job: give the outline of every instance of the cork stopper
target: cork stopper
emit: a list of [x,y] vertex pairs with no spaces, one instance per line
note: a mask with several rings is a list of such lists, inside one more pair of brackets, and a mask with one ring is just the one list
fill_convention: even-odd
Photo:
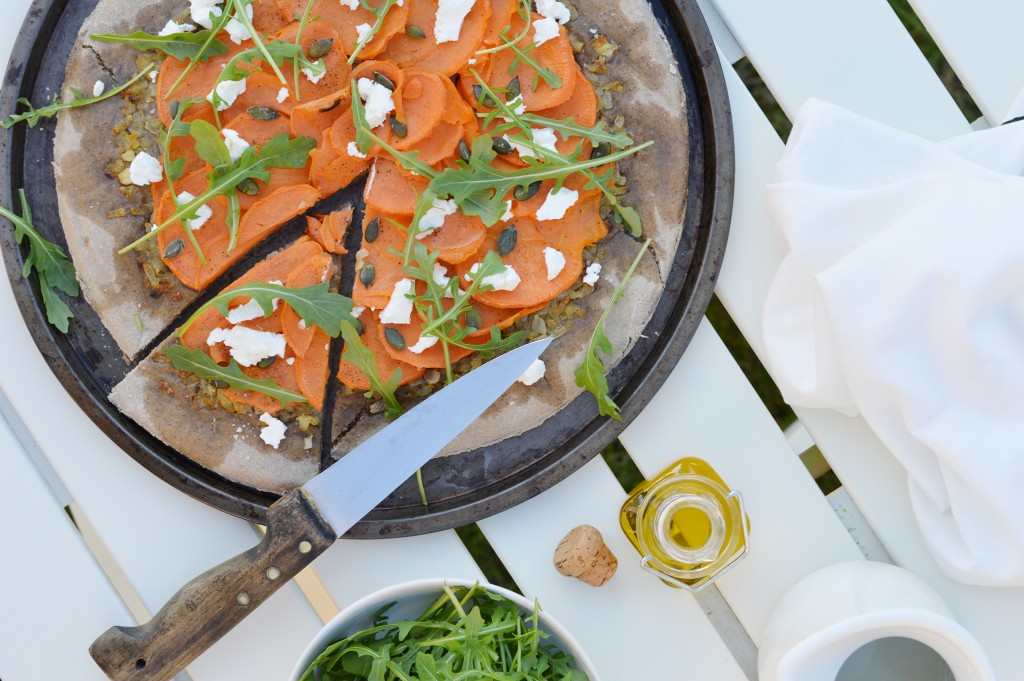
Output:
[[599,531],[590,525],[581,525],[570,531],[561,541],[555,550],[554,559],[555,568],[560,574],[578,579],[594,587],[601,586],[611,579],[617,568],[617,559],[605,544]]

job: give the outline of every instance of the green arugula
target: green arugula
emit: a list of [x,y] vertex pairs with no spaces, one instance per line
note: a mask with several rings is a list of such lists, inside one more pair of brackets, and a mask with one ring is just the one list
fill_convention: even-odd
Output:
[[367,0],[360,0],[360,5],[375,16],[376,20],[370,29],[356,45],[348,60],[349,65],[352,65],[358,55],[362,50],[378,33],[388,13],[394,6],[402,4],[403,0],[387,0],[378,8],[372,7]]
[[[210,181],[207,189],[194,199],[181,206],[170,218],[127,246],[119,250],[118,254],[123,255],[177,222],[182,220],[193,219],[199,209],[217,196],[228,196],[236,192],[238,184],[247,179],[270,181],[270,168],[301,168],[306,165],[310,151],[316,146],[316,141],[305,137],[290,138],[286,132],[269,140],[263,147],[250,147],[244,151],[238,161],[226,168],[216,169],[208,176]],[[193,133],[197,128],[194,122],[192,126]]]
[[538,45],[532,41],[524,48],[520,46],[518,40],[510,38],[508,34],[508,29],[503,29],[499,36],[506,45],[512,50],[515,55],[508,69],[508,75],[513,76],[519,68],[520,62],[524,62],[535,71],[532,87],[535,91],[541,78],[551,89],[559,89],[562,85],[561,78],[554,72],[540,65],[530,54]]
[[276,400],[281,408],[291,403],[305,403],[309,401],[301,394],[284,389],[271,379],[255,379],[244,374],[235,360],[231,359],[226,367],[218,364],[208,355],[200,349],[192,349],[179,345],[173,345],[163,349],[163,354],[169,358],[176,369],[194,374],[200,378],[213,381],[224,381],[231,389],[253,391],[261,393]]
[[[177,159],[171,159],[170,148],[172,138],[191,134],[191,123],[181,121],[185,113],[192,105],[204,101],[197,99],[188,99],[179,103],[176,107],[172,106],[172,121],[170,126],[163,134],[161,138],[161,146],[165,177],[171,197],[177,208],[179,204],[174,184],[183,174],[186,161],[184,157]],[[183,221],[183,228],[190,243],[197,254],[200,263],[206,264],[205,256],[187,221]]]
[[371,389],[364,394],[366,398],[371,398],[375,394],[379,395],[384,401],[386,405],[385,414],[388,418],[395,419],[402,415],[404,411],[397,399],[395,392],[401,383],[402,371],[397,367],[386,381],[381,378],[377,366],[375,353],[363,343],[355,326],[346,320],[341,322],[341,334],[344,340],[344,347],[342,358],[355,366],[370,382]]
[[[301,39],[305,28],[312,18],[311,15],[312,8],[316,0],[308,0],[306,7],[299,21],[297,29],[294,44],[301,53]],[[301,68],[299,58],[293,61],[293,73],[295,88],[295,98],[297,102],[301,102],[300,83]]]
[[229,8],[225,8],[219,17],[212,17],[212,26],[209,30],[204,42],[200,47],[196,55],[189,63],[169,89],[165,98],[170,98],[174,91],[181,85],[197,64],[207,59],[206,54],[211,50],[216,50],[214,43],[219,41],[216,37],[226,26],[233,16]]
[[179,32],[163,36],[159,36],[140,31],[125,35],[107,34],[91,34],[90,38],[98,42],[128,45],[140,51],[156,50],[182,61],[188,60],[204,62],[215,56],[226,54],[229,48],[221,41],[215,38],[215,34],[209,30],[202,30],[197,32]]
[[535,600],[533,611],[524,615],[517,604],[476,584],[470,588],[445,586],[443,594],[416,619],[391,621],[385,609],[374,618],[372,626],[331,644],[313,661],[299,681],[365,679],[376,681],[432,681],[453,680],[476,681],[587,681],[588,676],[577,668],[572,657],[545,640],[549,635],[539,628],[539,605]]
[[[299,61],[304,57],[300,45],[282,40],[274,40],[267,44],[259,43],[254,47],[238,53],[228,61],[214,83],[211,93],[211,102],[214,108],[215,116],[219,124],[219,110],[224,101],[219,94],[218,89],[221,84],[227,81],[240,81],[251,75],[253,69],[257,69],[256,61],[262,61],[271,64],[277,74],[281,74],[278,65],[289,59]],[[287,84],[282,75],[282,84]],[[245,65],[252,66],[252,70],[245,67]]]
[[316,325],[331,337],[336,338],[341,332],[343,323],[355,325],[356,319],[351,315],[353,304],[351,298],[329,291],[329,284],[325,282],[307,287],[286,287],[278,284],[259,282],[251,282],[240,287],[224,291],[212,298],[199,308],[177,331],[180,338],[202,313],[211,308],[216,308],[224,317],[228,316],[230,303],[240,297],[248,297],[257,300],[266,317],[273,313],[274,307],[274,299],[279,299],[289,305],[307,325]]
[[620,408],[609,395],[609,388],[606,376],[607,369],[603,359],[599,356],[598,351],[609,357],[613,354],[613,346],[602,328],[611,309],[624,292],[626,284],[633,274],[651,243],[651,239],[647,238],[613,294],[597,323],[586,347],[583,361],[574,373],[576,385],[591,392],[597,400],[600,415],[609,416],[617,420],[621,420]]
[[[633,139],[623,131],[616,133],[607,130],[604,123],[600,121],[593,127],[588,127],[578,124],[570,117],[560,120],[551,119],[537,114],[526,113],[517,115],[519,121],[528,126],[550,128],[559,133],[563,140],[575,136],[588,140],[595,146],[604,143],[623,149],[633,145]],[[493,114],[477,114],[484,117],[489,116]]]
[[[501,44],[491,48],[476,50],[475,55],[483,55],[497,52],[505,50],[517,44],[528,35],[532,24],[532,0],[519,0],[519,4],[517,11],[525,23],[525,27],[521,33],[513,39],[509,40],[504,38]],[[511,24],[506,24],[500,32],[502,35],[511,30]]]
[[56,292],[61,291],[70,296],[77,297],[80,291],[74,267],[61,247],[44,239],[32,223],[32,214],[23,189],[18,191],[21,208],[21,217],[0,205],[0,215],[12,222],[15,230],[15,240],[20,245],[26,237],[30,241],[21,276],[28,279],[33,269],[36,272],[48,322],[63,333],[67,333],[70,319],[74,316],[68,305]]
[[54,116],[63,110],[87,106],[116,96],[150,73],[156,66],[152,64],[146,67],[127,82],[96,97],[88,98],[75,88],[69,88],[73,98],[66,102],[60,102],[57,95],[50,105],[36,109],[27,98],[19,98],[17,102],[29,108],[26,112],[9,116],[0,122],[0,126],[7,129],[20,122],[26,121],[30,127],[34,127],[40,119]]
[[[269,64],[283,86],[288,84],[268,46],[263,41],[259,33],[254,27],[245,10],[247,6],[252,5],[256,0],[229,0],[234,10],[234,17],[248,30],[257,49],[262,54],[264,61]],[[223,14],[227,14],[227,7]],[[272,41],[275,42],[284,42],[282,41]]]

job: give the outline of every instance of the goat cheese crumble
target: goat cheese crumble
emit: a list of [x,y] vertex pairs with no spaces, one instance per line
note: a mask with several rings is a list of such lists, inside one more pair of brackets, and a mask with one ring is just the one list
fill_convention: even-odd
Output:
[[172,19],[168,21],[164,28],[159,31],[158,36],[163,37],[178,33],[191,32],[195,30],[197,26],[187,23],[179,24]]
[[539,46],[552,39],[558,36],[560,31],[558,22],[553,18],[547,17],[533,22],[534,32],[534,45]]
[[229,128],[224,128],[222,132],[230,157],[233,162],[237,162],[241,157],[245,150],[249,148],[250,144],[240,136],[238,132]]
[[366,155],[361,152],[356,142],[348,142],[347,151],[348,155],[356,158],[365,159]]
[[[326,76],[327,74],[326,68],[318,74],[314,74],[314,70],[309,67],[303,67],[301,70],[308,81],[312,84],[316,84]],[[322,67],[321,61],[318,60],[312,64],[318,67]]]
[[[196,209],[196,217],[185,221],[190,230],[197,231],[212,217],[213,211],[209,205],[205,204]],[[176,199],[179,206],[193,201],[196,197],[188,192],[181,192]]]
[[[221,99],[217,106],[217,111],[223,111],[233,105],[238,96],[246,91],[247,81],[246,77],[236,81],[229,80],[221,81],[216,88],[216,95]],[[214,91],[207,95],[207,100],[212,104],[214,100]]]
[[546,370],[545,364],[542,359],[538,359],[533,362],[519,378],[518,381],[523,384],[529,386],[534,384],[544,377]]
[[260,435],[261,439],[276,450],[285,436],[286,430],[286,426],[282,421],[267,413],[263,413],[258,420],[267,425],[261,429]]
[[595,286],[600,277],[600,273],[602,269],[602,265],[595,262],[588,266],[585,274],[583,278],[583,283],[591,286]]
[[286,342],[283,334],[256,330],[241,326],[235,326],[228,329],[219,328],[212,330],[207,339],[207,345],[212,345],[221,342],[229,348],[231,357],[235,359],[241,366],[250,367],[269,357],[274,356],[284,357],[286,348]]
[[[252,39],[252,34],[245,25],[235,18],[229,20],[224,29],[228,34],[231,41],[240,46],[244,41]],[[245,9],[246,15],[251,23],[253,17],[253,9],[252,5],[248,5]]]
[[443,200],[435,198],[432,203],[432,207],[428,209],[421,219],[418,226],[418,232],[415,237],[419,240],[423,239],[444,225],[447,216],[454,214],[457,210],[457,203],[453,200]]
[[[252,299],[244,304],[237,306],[229,311],[227,318],[228,322],[235,325],[248,321],[266,316],[261,306],[257,300]],[[277,310],[280,299],[275,298],[272,300],[273,310]]]
[[287,87],[282,87],[279,91],[276,99],[278,103],[282,103],[289,97],[290,93]]
[[395,285],[388,303],[380,313],[379,320],[382,324],[410,324],[413,308],[413,300],[407,296],[414,293],[414,280],[406,278],[398,281]]
[[439,0],[435,17],[434,34],[436,44],[458,41],[464,20],[475,4],[475,0]]
[[357,85],[358,93],[365,105],[365,118],[369,128],[374,128],[384,123],[387,117],[395,108],[392,91],[380,84],[367,78],[359,78]]
[[[487,276],[482,279],[480,283],[481,286],[491,286],[496,291],[510,291],[515,290],[521,282],[521,278],[511,265],[506,265],[504,270],[496,274]],[[465,277],[468,281],[474,280],[471,275],[475,275],[479,270],[481,264],[477,263],[472,266],[469,272]]]
[[146,152],[144,151],[138,153],[132,161],[129,168],[129,177],[131,182],[138,186],[146,186],[162,180],[163,176],[163,167],[159,160]]
[[190,15],[192,20],[200,26],[207,29],[211,29],[216,18],[221,16],[223,12],[219,4],[223,0],[190,0]]
[[563,186],[557,192],[553,191],[549,192],[543,203],[536,213],[536,220],[541,221],[554,220],[563,218],[568,210],[577,202],[579,195],[577,191],[569,189]]
[[93,97],[98,97],[102,95],[106,88],[105,83],[101,80],[97,80],[94,85],[93,90]]
[[423,336],[421,335],[415,344],[408,347],[409,351],[415,354],[420,354],[431,347],[432,347],[440,340],[435,336]]
[[550,281],[556,278],[562,271],[566,264],[566,259],[563,253],[549,246],[543,249],[543,253],[547,272],[547,280]]

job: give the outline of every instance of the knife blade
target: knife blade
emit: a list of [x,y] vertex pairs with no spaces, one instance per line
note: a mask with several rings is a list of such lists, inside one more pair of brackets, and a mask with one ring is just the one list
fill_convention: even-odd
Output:
[[552,339],[542,339],[518,348],[487,363],[431,396],[357,447],[300,488],[288,492],[267,509],[267,531],[260,544],[197,577],[179,590],[149,622],[135,627],[111,627],[89,647],[94,660],[112,681],[162,681],[173,677],[324,551],[468,426],[517,380],[548,346]]

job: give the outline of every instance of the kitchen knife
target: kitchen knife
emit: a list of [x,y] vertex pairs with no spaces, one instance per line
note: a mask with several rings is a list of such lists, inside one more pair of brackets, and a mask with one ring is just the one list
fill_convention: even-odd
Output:
[[500,356],[452,383],[367,440],[300,488],[288,492],[268,508],[266,534],[259,545],[197,577],[176,593],[148,623],[134,627],[111,627],[90,646],[90,654],[112,681],[160,681],[174,676],[319,555],[468,426],[516,381],[549,345],[552,339],[541,339]]

